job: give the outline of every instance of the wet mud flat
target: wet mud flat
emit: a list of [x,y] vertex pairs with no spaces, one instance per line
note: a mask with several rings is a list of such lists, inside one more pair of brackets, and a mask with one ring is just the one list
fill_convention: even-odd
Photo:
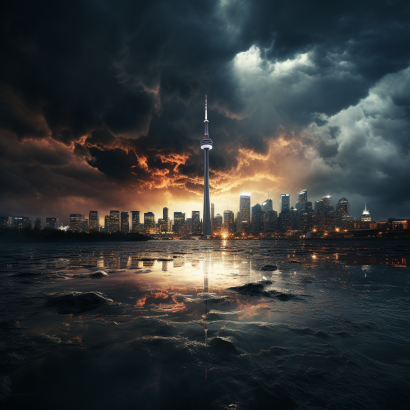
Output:
[[68,244],[10,244],[0,250],[0,406],[5,409],[41,408],[46,409],[132,408],[147,409],[316,409],[320,408],[343,409],[407,409],[409,404],[410,281],[410,270],[407,265],[410,242],[328,241],[149,241],[140,243]]

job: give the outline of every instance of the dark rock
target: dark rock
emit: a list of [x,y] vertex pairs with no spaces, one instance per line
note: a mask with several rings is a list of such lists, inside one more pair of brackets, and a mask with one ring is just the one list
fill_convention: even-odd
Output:
[[259,270],[264,271],[275,271],[277,270],[277,266],[273,265],[266,265],[264,266]]
[[210,340],[209,345],[212,348],[226,354],[238,354],[237,350],[233,344],[233,343],[226,339],[218,337],[215,337]]
[[97,271],[95,272],[90,274],[89,277],[93,278],[94,279],[98,278],[102,278],[109,275],[105,272],[103,271]]
[[67,292],[56,295],[52,295],[48,296],[46,303],[47,306],[55,307],[59,313],[66,314],[79,313],[98,308],[98,307],[112,303],[114,301],[99,292]]

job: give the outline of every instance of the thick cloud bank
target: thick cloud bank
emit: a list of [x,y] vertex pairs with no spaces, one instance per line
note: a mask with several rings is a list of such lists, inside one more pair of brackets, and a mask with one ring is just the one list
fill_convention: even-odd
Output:
[[350,199],[357,217],[366,200],[374,218],[407,217],[410,200],[407,187],[409,181],[410,69],[410,7],[407,2],[345,2],[335,5],[320,1],[253,2],[229,1],[124,2],[95,1],[9,3],[0,16],[2,63],[0,67],[0,214],[27,214],[33,216],[58,216],[65,220],[70,212],[87,212],[91,209],[153,210],[157,214],[162,206],[171,206],[171,211],[200,209],[203,172],[199,141],[202,135],[204,93],[209,95],[210,132],[216,146],[210,157],[212,194],[218,213],[227,205],[236,209],[239,191],[251,191],[253,204],[266,198],[268,189],[275,202],[283,192],[290,192],[294,203],[299,189],[308,189],[310,201],[331,192],[335,203],[342,195]]

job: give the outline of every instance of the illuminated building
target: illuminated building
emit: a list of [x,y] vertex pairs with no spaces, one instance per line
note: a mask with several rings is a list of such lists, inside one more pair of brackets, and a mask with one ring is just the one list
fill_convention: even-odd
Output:
[[307,204],[307,191],[308,190],[304,189],[299,194],[297,210],[299,211],[303,211],[306,210]]
[[273,210],[273,204],[271,199],[266,199],[262,204],[261,208],[262,212],[265,212],[269,210]]
[[214,232],[219,234],[222,232],[223,224],[223,217],[219,214],[217,214],[214,219],[214,225],[213,230]]
[[201,233],[200,218],[200,211],[192,211],[192,234],[197,235]]
[[267,210],[269,211],[264,212],[264,231],[267,232],[272,232],[276,230],[277,226],[277,212],[272,210]]
[[361,218],[361,222],[370,222],[372,221],[370,212],[369,211],[367,208],[366,204],[365,203],[365,208],[362,213]]
[[59,222],[58,218],[53,217],[50,217],[46,218],[46,223],[45,228],[48,229],[58,229],[59,223]]
[[136,233],[141,231],[140,216],[140,211],[131,211],[131,228],[132,232]]
[[251,217],[250,207],[251,201],[250,194],[241,194],[240,197],[240,205],[238,223],[238,231],[242,230],[242,226],[243,224],[250,225]]
[[0,216],[0,229],[12,228],[12,217],[10,216]]
[[110,221],[110,215],[106,215],[104,219],[104,231],[107,232],[111,232]]
[[331,195],[328,195],[319,200],[315,202],[315,223],[320,231],[330,231],[334,230],[335,226],[334,217],[334,210],[331,199]]
[[354,219],[351,215],[350,205],[348,200],[347,199],[343,197],[338,202],[336,206],[335,217],[335,227],[338,228],[343,228],[346,226],[346,222]]
[[124,233],[129,233],[129,212],[121,212],[121,232]]
[[12,219],[12,224],[13,228],[19,230],[27,228],[31,229],[32,228],[31,219],[30,217],[20,216],[13,216]]
[[192,218],[187,218],[185,222],[185,232],[188,234],[192,234],[193,232]]
[[185,222],[185,213],[179,212],[174,212],[174,225],[173,229],[174,233],[179,234],[184,234]]
[[161,232],[170,232],[171,230],[171,225],[169,217],[169,209],[166,207],[164,207],[163,210],[163,228],[161,228]]
[[144,231],[147,233],[151,233],[151,234],[155,233],[156,229],[155,228],[155,217],[154,213],[150,212],[146,212],[148,213],[144,213]]
[[80,232],[84,230],[85,215],[79,214],[70,214],[70,229],[71,231]]
[[230,210],[226,210],[225,212],[224,210],[224,231],[227,233],[232,234],[235,232],[234,213],[231,211]]
[[264,227],[264,213],[260,204],[258,203],[252,207],[252,217],[251,232],[255,235],[257,235],[263,231]]
[[110,210],[110,232],[120,232],[120,211],[116,210]]
[[99,218],[99,212],[97,211],[90,211],[89,214],[89,230],[92,231],[97,231],[97,233],[100,229]]
[[201,149],[204,150],[204,197],[203,220],[203,236],[212,235],[211,219],[210,210],[209,185],[209,153],[213,148],[213,141],[209,137],[208,127],[207,110],[207,96],[205,96],[205,118],[204,122],[205,126],[204,138],[201,140],[200,145]]
[[290,211],[290,195],[288,194],[281,194],[280,199],[280,207],[279,212],[281,213],[283,212]]

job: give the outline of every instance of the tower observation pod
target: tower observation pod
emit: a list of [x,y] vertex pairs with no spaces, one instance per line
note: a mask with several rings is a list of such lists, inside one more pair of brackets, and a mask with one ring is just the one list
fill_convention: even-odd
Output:
[[203,221],[203,236],[212,235],[211,221],[210,216],[210,209],[209,186],[209,153],[213,146],[213,141],[209,138],[208,127],[209,122],[207,118],[207,97],[205,94],[205,111],[204,130],[205,128],[204,137],[200,143],[201,149],[204,150],[204,198]]

